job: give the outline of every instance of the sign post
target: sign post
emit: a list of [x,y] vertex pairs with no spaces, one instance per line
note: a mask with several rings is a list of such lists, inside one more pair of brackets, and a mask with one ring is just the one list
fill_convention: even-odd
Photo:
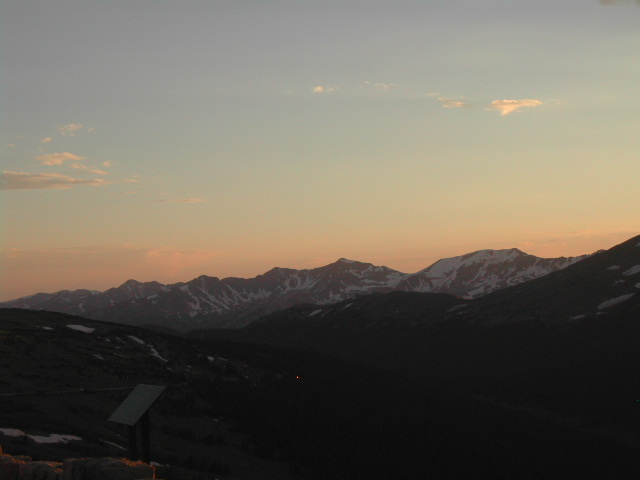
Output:
[[138,430],[140,433],[142,447],[142,461],[146,463],[150,463],[150,432],[149,409],[166,388],[165,386],[161,386],[139,384],[134,389],[113,413],[109,418],[108,421],[125,425],[129,427],[129,456],[131,460],[139,460]]

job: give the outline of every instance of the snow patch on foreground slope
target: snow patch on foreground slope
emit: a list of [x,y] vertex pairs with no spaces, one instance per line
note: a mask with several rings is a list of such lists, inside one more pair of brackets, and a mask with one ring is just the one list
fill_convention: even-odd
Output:
[[73,330],[80,331],[86,333],[92,333],[96,329],[94,328],[88,327],[81,325],[67,325],[67,327]]
[[630,293],[632,294],[627,294],[616,297],[608,300],[600,304],[598,307],[599,310],[605,309],[623,302],[633,297],[634,293]]
[[31,439],[37,443],[42,444],[63,443],[65,444],[72,440],[81,440],[83,438],[72,435],[50,434],[46,436],[29,435],[21,430],[8,428],[0,428],[0,432],[6,436],[15,437],[20,437],[25,436]]
[[623,273],[624,276],[629,276],[634,275],[638,273],[640,273],[640,265],[635,265]]

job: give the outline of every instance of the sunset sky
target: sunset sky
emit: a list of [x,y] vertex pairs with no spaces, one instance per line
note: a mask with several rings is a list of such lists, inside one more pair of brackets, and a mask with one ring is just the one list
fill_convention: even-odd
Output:
[[83,288],[103,290],[131,279],[177,283],[200,275],[252,277],[273,267],[314,268],[345,257],[414,273],[439,259],[487,248],[516,248],[543,257],[579,255],[610,247],[640,233],[640,1],[599,0],[0,0],[0,98],[1,206],[0,301],[43,291]]

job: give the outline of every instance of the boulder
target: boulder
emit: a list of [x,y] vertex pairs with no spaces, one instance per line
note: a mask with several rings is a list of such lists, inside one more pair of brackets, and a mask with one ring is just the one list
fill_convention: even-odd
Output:
[[61,480],[130,480],[155,479],[155,469],[151,466],[142,462],[136,462],[126,459],[102,458],[79,458],[64,460],[64,475]]
[[32,461],[30,462],[25,462],[19,465],[20,480],[61,480],[63,472],[61,468],[62,463],[45,461]]
[[4,454],[0,454],[0,479],[5,480],[19,480],[20,476],[20,465],[24,463],[24,462],[13,457],[9,455]]
[[130,480],[155,479],[155,468],[145,463],[138,461],[135,462],[127,459],[103,459],[96,471],[99,477],[95,480]]

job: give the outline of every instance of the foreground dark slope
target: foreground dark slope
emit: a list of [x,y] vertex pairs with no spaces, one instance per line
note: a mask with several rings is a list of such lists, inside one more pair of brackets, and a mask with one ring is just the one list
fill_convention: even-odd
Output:
[[408,293],[363,296],[328,307],[300,306],[267,317],[238,332],[209,332],[211,338],[232,337],[237,340],[314,350],[380,367],[434,387],[485,400],[508,408],[525,410],[538,417],[555,418],[591,431],[606,432],[633,445],[640,445],[640,386],[638,374],[640,370],[640,236],[548,276],[469,301],[445,295]]
[[[8,453],[29,455],[36,459],[58,460],[69,457],[126,455],[127,430],[106,420],[136,384],[142,383],[169,386],[151,411],[152,433],[152,460],[171,465],[170,472],[162,475],[166,479],[196,480],[215,475],[220,479],[293,479],[289,469],[298,464],[279,460],[273,455],[255,455],[256,433],[244,427],[243,412],[236,406],[257,403],[266,385],[277,381],[277,373],[249,367],[244,362],[223,356],[222,350],[199,346],[178,337],[149,331],[140,328],[94,321],[67,314],[0,308],[0,443]],[[41,443],[37,437],[48,437],[53,434],[70,435],[81,439],[67,442]],[[26,435],[12,436],[10,430],[18,430]]]
[[0,310],[0,345],[2,364],[0,429],[18,429],[36,437],[55,433],[82,437],[65,444],[40,444],[29,438],[0,436],[0,441],[8,453],[33,455],[36,459],[55,459],[76,456],[123,455],[126,432],[105,420],[134,384],[141,383],[172,385],[152,409],[152,458],[173,467],[164,477],[171,480],[232,479],[437,479],[635,478],[639,467],[633,447],[544,419],[539,419],[465,396],[441,394],[411,378],[315,354],[235,343],[215,342],[206,345],[130,327],[96,322],[68,315],[18,310]]

